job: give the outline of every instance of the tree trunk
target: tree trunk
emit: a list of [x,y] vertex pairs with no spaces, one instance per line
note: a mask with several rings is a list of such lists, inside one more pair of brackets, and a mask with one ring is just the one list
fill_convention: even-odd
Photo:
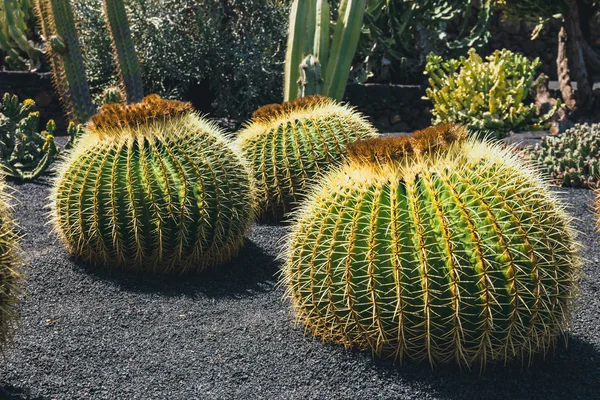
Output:
[[558,46],[557,67],[559,87],[562,95],[563,101],[569,111],[574,111],[576,108],[576,101],[574,92],[571,86],[571,78],[569,72],[569,66],[568,64],[569,60],[567,54],[567,35],[564,25],[560,30],[558,36]]
[[592,93],[592,87],[590,82],[584,57],[583,46],[582,44],[584,40],[580,26],[580,20],[578,4],[577,0],[569,0],[569,13],[564,16],[564,29],[566,33],[566,55],[568,59],[570,76],[577,82],[577,91],[575,94],[576,102],[573,109],[578,115],[590,109],[593,100]]

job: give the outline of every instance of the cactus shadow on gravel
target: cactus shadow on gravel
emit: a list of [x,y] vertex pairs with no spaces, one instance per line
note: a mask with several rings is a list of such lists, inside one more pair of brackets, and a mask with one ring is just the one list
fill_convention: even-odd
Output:
[[71,257],[72,263],[84,273],[103,281],[107,281],[118,286],[122,289],[128,291],[146,293],[156,293],[166,296],[177,296],[183,294],[193,297],[198,294],[202,294],[216,298],[240,298],[272,290],[278,278],[279,264],[274,257],[262,251],[260,247],[247,238],[244,247],[237,256],[230,261],[216,268],[199,273],[195,273],[167,275],[153,274],[149,272],[138,272],[122,270],[101,266],[93,266]]
[[394,375],[396,378],[427,387],[438,394],[439,398],[451,400],[476,399],[494,400],[519,399],[569,399],[594,400],[599,398],[600,390],[597,385],[600,380],[600,349],[588,342],[576,336],[569,335],[567,349],[563,339],[559,340],[555,351],[551,351],[545,358],[537,356],[528,368],[517,361],[506,366],[502,365],[488,366],[482,375],[477,367],[470,371],[457,369],[454,365],[438,366],[433,371],[428,363],[415,364],[409,361],[402,366],[395,367],[390,360],[375,360],[372,367],[382,376]]
[[43,400],[43,397],[37,397],[31,396],[28,390],[26,390],[12,386],[13,385],[7,385],[0,383],[0,400]]

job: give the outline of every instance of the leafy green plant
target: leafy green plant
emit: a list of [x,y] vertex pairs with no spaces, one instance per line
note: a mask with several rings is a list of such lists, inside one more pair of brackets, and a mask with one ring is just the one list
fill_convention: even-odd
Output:
[[15,231],[16,229],[16,224],[10,212],[11,208],[8,202],[8,198],[6,186],[2,178],[0,181],[0,353],[4,353],[5,346],[10,343],[14,334],[14,330],[18,316],[14,306],[18,302],[19,287],[18,289],[19,282],[22,278],[19,270],[21,262],[20,255],[20,249],[18,243],[18,236]]
[[517,130],[526,128],[539,129],[554,113],[559,104],[544,116],[537,118],[535,104],[524,104],[530,90],[534,89],[535,71],[540,64],[539,58],[532,61],[521,55],[513,53],[508,50],[498,50],[484,60],[472,48],[467,56],[445,61],[434,53],[428,56],[425,72],[429,77],[430,87],[426,89],[426,96],[433,104],[434,124],[443,123],[461,123],[475,130],[492,130],[503,134],[511,130]]
[[[463,49],[485,45],[490,35],[488,26],[492,13],[493,0],[483,0],[476,8],[473,0],[370,0],[365,14],[363,32],[360,39],[352,75],[355,80],[362,82],[371,78],[384,82],[391,80],[390,70],[394,70],[395,76],[402,75],[404,80],[410,77],[412,84],[422,70],[426,55],[432,52],[439,54],[451,54],[462,53]],[[448,28],[455,22],[460,22],[457,34],[450,34]],[[475,12],[477,18],[473,18]]]
[[598,188],[600,181],[600,124],[579,124],[557,136],[545,136],[540,143],[525,149],[524,154],[527,159],[535,163],[550,180],[565,187],[581,187]]
[[[199,2],[195,0],[129,0],[126,5],[133,41],[138,51],[145,91],[149,93],[156,93],[169,98],[194,98],[201,89],[201,97],[214,99],[215,114],[241,120],[247,118],[261,105],[280,100],[287,18],[289,7],[285,0],[228,0]],[[94,95],[100,96],[103,89],[116,83],[113,77],[114,61],[111,55],[111,46],[103,16],[102,8],[96,0],[82,0],[74,4],[79,25],[82,45],[86,50],[86,66]],[[211,88],[204,89],[205,84]]]
[[52,212],[55,229],[70,253],[89,263],[160,273],[199,271],[216,266],[232,258],[242,247],[245,234],[254,217],[254,186],[247,164],[216,126],[195,114],[189,103],[163,100],[152,94],[141,102],[128,105],[106,104],[91,120],[85,133],[62,163],[52,191]]
[[517,360],[530,363],[534,354],[546,352],[553,348],[557,337],[567,326],[571,301],[576,289],[579,266],[577,247],[569,218],[558,201],[537,174],[508,149],[472,139],[465,140],[467,133],[460,127],[442,126],[415,133],[412,138],[372,139],[349,146],[350,162],[326,175],[295,214],[287,245],[283,276],[297,319],[310,333],[323,340],[369,351],[376,355],[393,357],[398,363],[406,360],[427,361],[431,364],[454,363],[467,368]]
[[38,132],[39,118],[39,112],[34,111],[35,104],[33,100],[28,99],[20,103],[16,95],[5,93],[0,106],[0,163],[2,170],[8,177],[24,181],[34,180],[49,168],[59,151],[54,142],[55,124],[52,119],[46,124],[46,131]]
[[319,174],[331,168],[343,160],[347,144],[355,140],[378,136],[377,131],[363,116],[347,106],[321,96],[309,96],[289,102],[264,106],[255,112],[251,121],[238,133],[237,146],[250,163],[258,185],[259,216],[264,219],[280,220],[284,214],[292,209],[303,196],[309,185]]

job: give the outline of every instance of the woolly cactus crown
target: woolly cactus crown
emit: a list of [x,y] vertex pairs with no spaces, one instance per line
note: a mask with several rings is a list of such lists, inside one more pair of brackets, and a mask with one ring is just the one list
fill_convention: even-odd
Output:
[[194,112],[191,103],[172,100],[167,100],[160,98],[156,93],[145,97],[141,102],[132,104],[110,103],[104,105],[100,108],[99,113],[93,116],[88,126],[89,130],[95,132],[101,132],[105,130],[131,128],[137,128],[144,125],[148,125],[154,122],[163,122],[188,115]]

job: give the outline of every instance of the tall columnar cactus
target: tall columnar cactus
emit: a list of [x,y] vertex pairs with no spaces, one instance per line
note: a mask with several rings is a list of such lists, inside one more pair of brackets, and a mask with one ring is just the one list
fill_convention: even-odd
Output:
[[15,223],[11,214],[4,182],[0,177],[0,353],[2,353],[5,346],[12,338],[17,318],[15,307],[19,290],[18,286],[21,275],[19,271],[20,261],[18,241],[18,237],[15,231]]
[[143,90],[140,65],[134,46],[123,0],[103,0],[105,17],[112,41],[116,63],[119,67],[120,76],[125,88],[127,102],[131,103],[141,101],[143,97]]
[[359,41],[367,0],[341,0],[338,10],[338,18],[330,45],[330,8],[327,0],[294,0],[291,6],[287,46],[284,73],[284,100],[289,101],[301,97],[318,94],[341,100],[344,93],[353,58]]
[[35,0],[38,16],[43,34],[47,41],[46,49],[53,72],[55,87],[69,116],[77,122],[84,123],[96,112],[96,108],[93,104],[86,75],[73,12],[70,0]]
[[289,238],[283,274],[298,320],[314,335],[324,340],[371,351],[377,355],[393,357],[400,362],[407,359],[437,363],[454,363],[467,368],[516,359],[527,363],[535,353],[548,351],[566,326],[579,268],[574,235],[569,218],[542,180],[514,154],[496,145],[464,139],[465,133],[458,127],[442,126],[420,132],[411,138],[377,139],[358,143],[350,148],[351,162],[325,176],[297,213]]
[[365,118],[351,108],[321,96],[312,96],[285,103],[265,106],[256,111],[247,126],[239,132],[239,136],[236,143],[250,163],[258,184],[258,200],[261,218],[278,220],[301,199],[310,182],[320,173],[327,170],[338,163],[343,159],[347,144],[356,140],[377,136],[377,132]]
[[218,128],[195,114],[189,103],[163,100],[154,95],[132,105],[109,104],[102,107],[100,113],[93,117],[86,133],[77,143],[60,169],[52,191],[52,212],[56,231],[71,253],[88,262],[138,270],[147,270],[161,273],[195,271],[215,266],[233,257],[242,246],[245,234],[254,216],[254,186],[247,164],[234,150]]

